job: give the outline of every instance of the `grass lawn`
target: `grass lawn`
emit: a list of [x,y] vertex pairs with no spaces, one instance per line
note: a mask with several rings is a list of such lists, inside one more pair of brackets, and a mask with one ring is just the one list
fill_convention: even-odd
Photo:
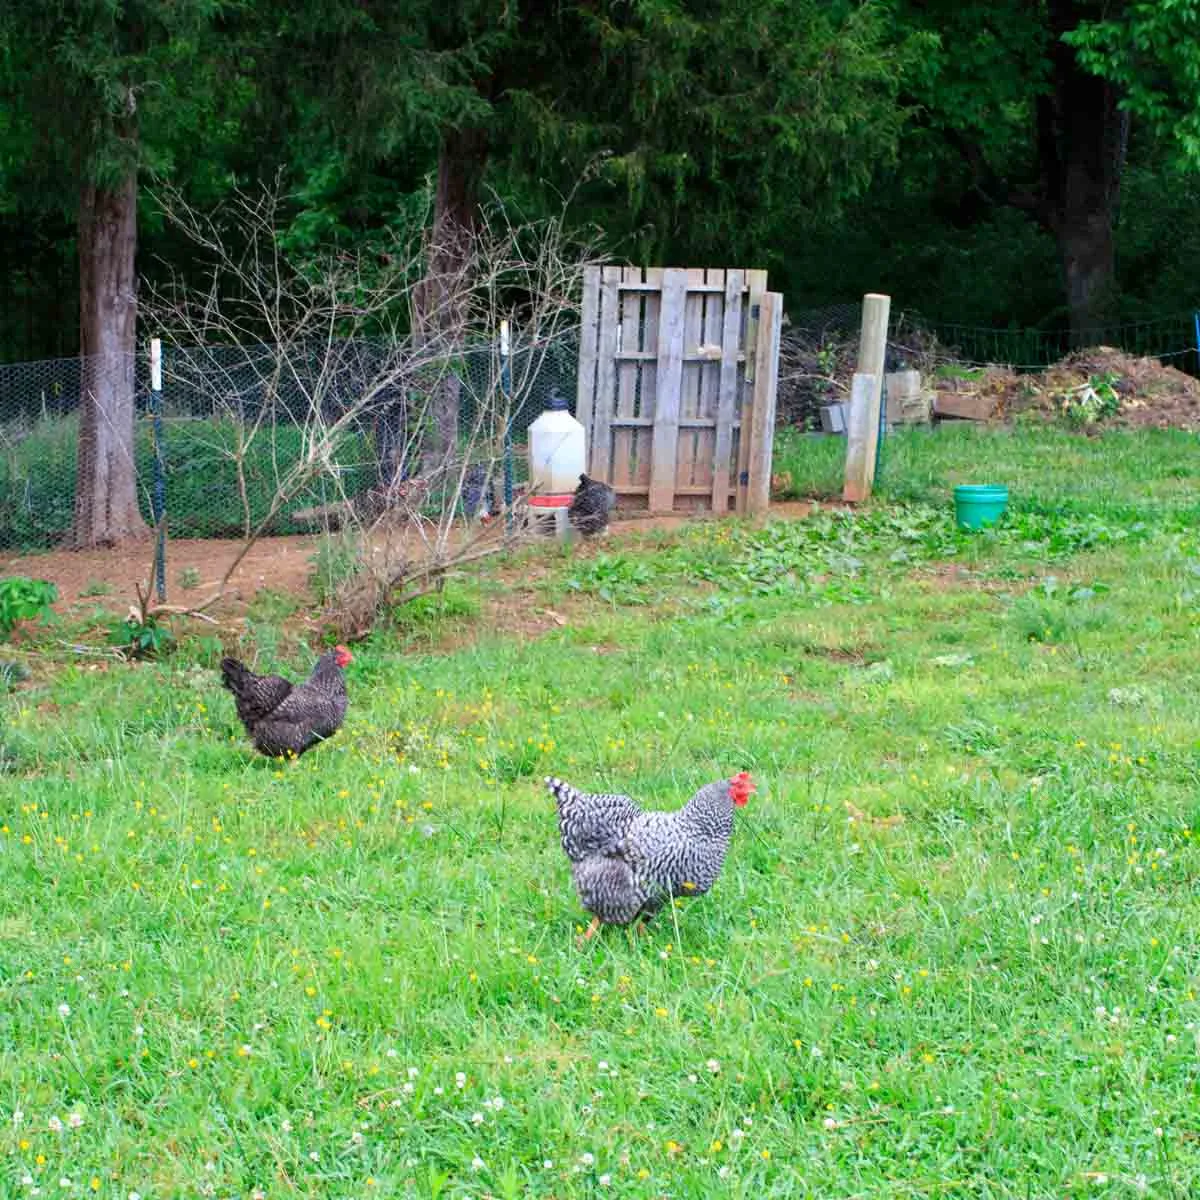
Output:
[[[1200,580],[1194,439],[1150,434],[1095,439],[1026,434],[890,439],[884,451],[883,502],[866,512],[754,528],[724,521],[567,555],[539,550],[506,576],[465,581],[356,650],[350,716],[340,738],[283,769],[248,754],[206,642],[185,643],[173,658],[134,668],[58,667],[0,704],[0,1194],[120,1197],[658,1196],[932,1197],[1195,1196],[1200,1190],[1198,927]],[[612,928],[581,953],[573,941],[581,924],[543,774],[674,808],[698,785],[745,768],[759,779],[714,891],[663,913],[642,940]],[[956,532],[944,497],[986,467],[986,482],[1010,482],[1014,510],[996,534]],[[500,594],[513,606],[551,607],[566,623],[534,641],[492,618]],[[266,600],[247,633],[267,663],[299,668]],[[826,442],[783,446],[794,474],[822,475]]]

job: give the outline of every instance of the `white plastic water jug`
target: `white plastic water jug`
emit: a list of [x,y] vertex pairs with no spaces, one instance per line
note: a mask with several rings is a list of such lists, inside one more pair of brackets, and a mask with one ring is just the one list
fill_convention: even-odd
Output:
[[529,426],[528,437],[531,487],[543,496],[573,493],[579,483],[579,476],[586,471],[586,437],[583,425],[569,413],[566,399],[556,391],[552,392],[546,410]]

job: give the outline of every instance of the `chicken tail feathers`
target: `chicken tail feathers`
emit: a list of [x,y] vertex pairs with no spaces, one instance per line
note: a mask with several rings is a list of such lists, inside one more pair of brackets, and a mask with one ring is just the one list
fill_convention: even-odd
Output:
[[556,803],[560,808],[579,795],[578,791],[571,785],[556,777],[545,777],[544,783],[554,798]]

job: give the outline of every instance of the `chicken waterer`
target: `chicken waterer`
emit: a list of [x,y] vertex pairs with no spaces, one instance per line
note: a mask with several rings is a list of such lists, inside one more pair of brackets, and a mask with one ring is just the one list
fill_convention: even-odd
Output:
[[535,531],[565,541],[571,536],[567,513],[578,480],[586,468],[586,432],[583,425],[569,412],[567,399],[555,388],[549,397],[546,408],[530,427],[528,436],[531,495],[529,501]]

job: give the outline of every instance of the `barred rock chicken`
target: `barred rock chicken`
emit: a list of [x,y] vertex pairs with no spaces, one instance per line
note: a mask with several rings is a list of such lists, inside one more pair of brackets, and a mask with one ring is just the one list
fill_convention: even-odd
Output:
[[338,646],[318,658],[310,677],[303,683],[295,686],[278,675],[258,676],[237,659],[226,657],[221,662],[222,685],[234,694],[237,714],[257,750],[270,757],[298,756],[337,732],[345,718],[348,702],[343,670],[353,660],[350,652],[345,646]]
[[733,808],[744,806],[756,787],[747,771],[701,788],[682,809],[673,812],[645,811],[625,794],[587,794],[554,777],[545,781],[556,802],[562,846],[571,863],[574,882],[583,906],[594,916],[583,942],[591,938],[602,924],[630,925],[640,918],[647,922],[671,897],[701,895],[710,889],[721,871],[733,825]]
[[475,464],[467,469],[463,477],[461,492],[461,497],[464,514],[468,521],[478,520],[486,524],[499,510],[494,483],[486,466],[482,464]]
[[581,474],[579,484],[573,495],[567,514],[571,526],[585,538],[603,533],[608,527],[611,512],[615,509],[617,501],[615,490],[609,485],[591,478],[585,474]]

